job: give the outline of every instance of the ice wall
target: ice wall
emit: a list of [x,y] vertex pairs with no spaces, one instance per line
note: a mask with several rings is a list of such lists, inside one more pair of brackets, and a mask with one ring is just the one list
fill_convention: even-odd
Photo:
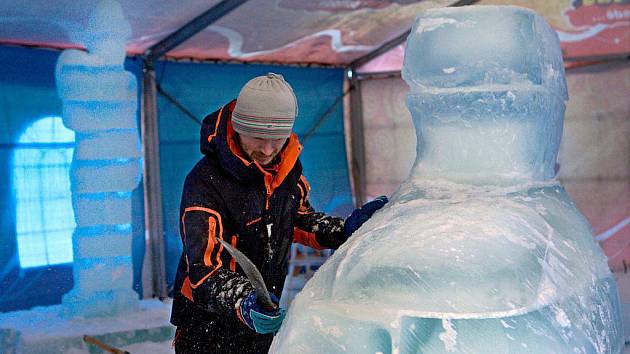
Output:
[[131,225],[131,192],[139,182],[141,153],[136,119],[137,105],[137,86],[135,77],[123,68],[126,40],[131,34],[130,25],[125,19],[119,4],[113,0],[105,0],[98,3],[92,13],[85,31],[72,33],[76,42],[84,44],[88,53],[77,50],[65,50],[58,59],[56,70],[57,91],[63,103],[63,121],[66,126],[75,131],[76,145],[70,172],[73,207],[77,226],[73,236],[74,261],[73,265],[74,287],[63,299],[64,315],[69,316],[99,316],[110,315],[136,309],[139,296],[132,290]]
[[389,203],[365,223],[320,269],[293,302],[283,326],[272,345],[271,353],[620,353],[623,348],[623,336],[616,285],[600,247],[594,242],[589,226],[558,181],[553,178],[567,93],[560,50],[556,35],[544,21],[532,11],[516,7],[471,6],[427,11],[419,15],[407,41],[403,77],[410,87],[407,103],[418,135],[418,156],[411,174],[390,199]]

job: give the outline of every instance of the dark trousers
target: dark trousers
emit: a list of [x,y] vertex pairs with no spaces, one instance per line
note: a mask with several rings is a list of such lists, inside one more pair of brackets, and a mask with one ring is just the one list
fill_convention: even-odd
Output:
[[212,354],[216,353],[227,354],[263,354],[267,353],[271,345],[273,339],[273,335],[260,335],[246,328],[242,331],[236,331],[228,332],[221,328],[213,328],[213,326],[200,326],[196,327],[178,327],[174,341],[176,354]]

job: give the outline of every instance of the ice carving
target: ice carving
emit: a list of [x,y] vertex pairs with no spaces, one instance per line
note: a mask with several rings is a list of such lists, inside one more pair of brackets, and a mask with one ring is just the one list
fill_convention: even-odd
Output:
[[553,175],[561,136],[567,89],[557,36],[541,17],[529,10],[516,7],[472,6],[431,10],[419,15],[408,39],[402,76],[410,87],[407,103],[418,135],[418,155],[410,176],[393,195],[390,202],[360,229],[319,270],[292,303],[284,325],[272,344],[271,353],[620,353],[624,347],[617,288],[602,251],[593,239],[590,227]]
[[77,226],[73,235],[74,260],[73,265],[74,287],[63,299],[63,316],[110,316],[136,309],[138,305],[138,295],[132,290],[131,227],[131,192],[139,182],[141,152],[136,119],[137,105],[137,85],[134,75],[124,70],[125,48],[127,38],[131,35],[131,29],[122,12],[120,5],[115,0],[103,0],[98,3],[92,13],[86,30],[70,34],[76,41],[85,45],[87,52],[76,50],[65,50],[58,59],[55,75],[58,93],[63,103],[63,120],[65,125],[76,132],[76,146],[70,171],[72,198]]

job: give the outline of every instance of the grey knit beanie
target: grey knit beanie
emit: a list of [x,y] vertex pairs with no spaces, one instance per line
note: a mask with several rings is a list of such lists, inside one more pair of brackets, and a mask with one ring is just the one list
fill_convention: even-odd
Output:
[[267,75],[257,77],[249,81],[240,91],[232,116],[232,123],[235,131],[243,135],[267,139],[279,139],[289,137],[297,114],[297,100],[291,87],[280,74],[268,73]]

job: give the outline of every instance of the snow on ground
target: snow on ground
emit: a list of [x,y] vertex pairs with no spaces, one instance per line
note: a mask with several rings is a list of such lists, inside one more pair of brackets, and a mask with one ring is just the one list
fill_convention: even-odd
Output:
[[166,342],[158,342],[160,343],[151,342],[139,343],[124,347],[125,348],[118,348],[133,354],[175,354],[174,350],[171,346],[171,340]]
[[131,330],[154,328],[160,326],[170,326],[169,322],[171,307],[171,300],[163,302],[156,300],[141,300],[137,312],[131,312],[112,317],[86,318],[79,317],[68,319],[60,317],[61,305],[34,308],[29,310],[4,313],[0,313],[0,328],[13,328],[20,332],[22,339],[36,338],[40,339],[48,337],[66,337],[88,335],[94,335]]

